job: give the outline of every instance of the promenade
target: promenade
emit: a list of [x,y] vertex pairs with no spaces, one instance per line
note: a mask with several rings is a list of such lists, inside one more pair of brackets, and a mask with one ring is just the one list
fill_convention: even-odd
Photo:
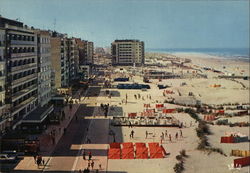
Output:
[[[43,158],[45,162],[45,165],[47,165],[51,159],[51,155],[57,145],[59,141],[63,135],[63,132],[64,128],[67,129],[71,121],[79,108],[80,104],[73,104],[71,110],[69,106],[70,105],[65,106],[63,110],[65,113],[65,119],[62,121],[57,125],[49,125],[47,128],[38,138],[40,141],[40,153],[39,153]],[[33,156],[25,156],[23,160],[20,161],[14,169],[14,171],[23,171],[27,170],[32,171],[42,171],[45,167],[46,166],[42,166],[38,167],[35,163]],[[52,139],[49,132],[53,132],[53,130],[55,135],[54,142]],[[78,90],[73,97],[77,96],[83,90]],[[88,90],[86,90],[84,94],[85,95],[86,94]]]

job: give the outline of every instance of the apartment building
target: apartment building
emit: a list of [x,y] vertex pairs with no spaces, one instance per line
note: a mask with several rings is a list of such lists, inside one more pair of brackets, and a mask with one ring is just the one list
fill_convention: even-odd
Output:
[[5,84],[6,76],[5,78],[6,73],[5,62],[5,29],[0,27],[0,132],[4,132],[6,128],[8,125],[8,110],[6,109],[5,100]]
[[79,58],[80,65],[91,65],[93,64],[94,52],[94,46],[93,42],[90,42],[86,40],[81,40],[81,47],[80,51]]
[[69,67],[69,80],[72,81],[76,79],[77,79],[79,71],[79,50],[78,46],[79,47],[77,43],[77,39],[75,38],[68,38],[67,44],[68,48]]
[[16,21],[0,17],[0,27],[4,28],[5,32],[5,44],[6,78],[6,86],[5,90],[6,96],[6,106],[10,113],[8,120],[10,122],[9,126],[11,126],[14,130],[20,124],[23,118],[24,118],[37,107],[37,76],[38,78],[37,69],[37,45],[36,41],[37,39],[36,35],[33,30],[23,25],[23,23]]
[[115,40],[111,45],[112,63],[112,65],[127,65],[132,66],[130,65],[142,66],[144,63],[144,42],[137,40]]
[[94,50],[94,46],[93,42],[91,42],[87,41],[87,60],[86,58],[87,64],[92,65],[93,64]]
[[36,31],[37,37],[37,46],[38,52],[37,50],[38,60],[38,105],[40,105],[42,107],[48,104],[51,99],[51,50],[50,37],[50,33],[47,31],[38,30]]
[[52,75],[52,88],[55,92],[56,89],[69,86],[69,63],[68,52],[67,35],[65,34],[61,34],[54,32],[52,33],[51,42],[51,55]]

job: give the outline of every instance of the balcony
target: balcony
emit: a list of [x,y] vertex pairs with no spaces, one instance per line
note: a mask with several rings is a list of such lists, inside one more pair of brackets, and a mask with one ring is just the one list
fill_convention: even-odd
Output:
[[16,40],[11,40],[11,45],[35,45],[35,41],[30,41]]
[[12,81],[12,86],[19,84],[23,82],[28,81],[28,80],[37,78],[37,73],[35,73],[30,75],[17,79]]
[[24,57],[36,56],[36,52],[29,52],[27,53],[11,53],[11,58],[15,58]]
[[12,107],[13,113],[11,114],[14,114],[18,112],[18,110],[19,112],[21,108],[22,109],[26,106],[33,101],[37,99],[37,97],[33,96],[31,97],[26,100],[25,100],[19,104],[15,106]]
[[32,85],[24,89],[19,91],[16,93],[12,95],[12,101],[14,101],[18,99],[24,95],[29,93],[37,89],[37,85],[35,84],[33,85]]
[[11,67],[11,72],[17,72],[15,71],[25,70],[23,69],[28,70],[26,69],[37,67],[36,63],[30,63],[32,64],[18,65],[20,66]]

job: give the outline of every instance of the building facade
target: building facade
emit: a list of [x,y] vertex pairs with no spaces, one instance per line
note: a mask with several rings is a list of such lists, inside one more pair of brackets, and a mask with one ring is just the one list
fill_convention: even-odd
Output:
[[20,123],[21,125],[21,120],[25,117],[37,107],[37,79],[38,75],[37,70],[37,39],[36,35],[33,30],[25,26],[20,22],[4,18],[1,18],[0,22],[0,26],[4,28],[5,32],[5,45],[6,79],[6,97],[6,105],[10,113],[8,119],[11,123],[9,124],[14,130]]
[[93,64],[94,50],[94,46],[93,42],[91,42],[87,41],[87,55],[86,62],[88,65],[92,65]]
[[5,99],[5,90],[6,70],[5,65],[6,67],[5,58],[5,29],[0,27],[0,131],[3,133],[8,125],[8,111],[6,110]]
[[137,40],[115,40],[111,45],[112,61],[112,65],[127,65],[132,66],[130,65],[142,66],[144,63],[144,42]]
[[75,38],[68,38],[67,42],[68,50],[69,66],[69,80],[72,81],[76,79],[77,79],[77,78],[79,71],[79,50],[77,42],[77,39]]
[[66,87],[70,86],[69,85],[69,63],[68,52],[67,39],[67,35],[55,33],[53,33],[51,39],[51,54],[52,74],[52,89],[55,90],[59,88]]
[[38,30],[36,31],[37,37],[37,42],[38,68],[38,105],[40,105],[42,107],[46,105],[50,102],[51,98],[51,52],[50,35],[48,31],[44,31]]

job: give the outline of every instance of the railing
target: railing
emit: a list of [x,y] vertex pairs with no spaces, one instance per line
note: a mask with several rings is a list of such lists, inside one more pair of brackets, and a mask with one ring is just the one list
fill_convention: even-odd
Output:
[[29,52],[27,53],[11,53],[11,58],[25,57],[28,56],[36,56],[36,52]]
[[34,96],[31,97],[25,100],[16,106],[13,106],[12,110],[14,110],[14,112],[19,110],[21,108],[25,106],[32,101],[36,99],[36,97]]
[[33,78],[37,77],[37,74],[35,73],[30,75],[29,75],[16,80],[13,80],[12,84],[15,85],[28,80]]
[[18,45],[35,45],[35,41],[30,41],[16,40],[11,40],[11,44]]
[[36,88],[37,90],[37,85],[35,84],[33,85],[32,85],[24,89],[19,91],[16,93],[12,95],[12,99],[13,101],[17,99],[21,96],[28,93],[29,92],[31,92],[35,90]]
[[13,67],[11,67],[11,72],[13,72],[25,69],[26,70],[29,68],[36,67],[37,66],[36,63],[31,63],[29,64],[21,65]]

